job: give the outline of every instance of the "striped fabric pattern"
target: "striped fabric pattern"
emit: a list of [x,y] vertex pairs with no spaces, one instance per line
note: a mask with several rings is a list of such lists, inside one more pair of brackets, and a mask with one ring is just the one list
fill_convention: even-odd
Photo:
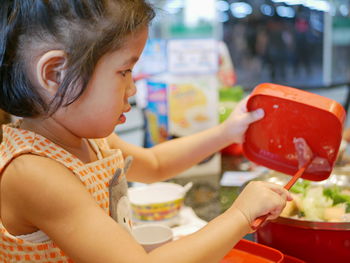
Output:
[[[108,190],[109,182],[117,168],[124,168],[124,162],[121,151],[109,148],[106,140],[102,139],[94,140],[90,140],[91,145],[100,153],[99,160],[91,163],[85,164],[77,158],[59,146],[39,135],[29,131],[16,128],[14,124],[3,126],[3,141],[0,147],[0,175],[3,170],[13,159],[22,154],[30,153],[50,158],[60,163],[68,168],[73,174],[79,178],[99,206],[109,215],[109,194]],[[0,222],[0,262],[8,263],[13,262],[58,263],[73,262],[51,240],[41,244],[37,244],[22,240],[11,235]]]

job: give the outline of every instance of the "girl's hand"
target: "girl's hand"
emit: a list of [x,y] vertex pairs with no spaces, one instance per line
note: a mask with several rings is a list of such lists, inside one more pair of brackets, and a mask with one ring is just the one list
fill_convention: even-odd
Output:
[[269,215],[267,219],[274,219],[278,217],[286,205],[286,201],[291,201],[292,197],[290,193],[285,189],[283,187],[269,182],[253,181],[248,184],[241,193],[238,197],[233,204],[230,209],[239,210],[244,216],[247,220],[247,224],[251,225],[255,219],[261,216],[265,215]]
[[225,137],[230,139],[231,143],[244,143],[244,135],[250,124],[254,122],[263,118],[264,117],[264,113],[263,109],[259,109],[255,111],[249,112],[248,113],[246,105],[249,97],[246,98],[239,102],[232,113],[228,119],[223,122],[225,133]]

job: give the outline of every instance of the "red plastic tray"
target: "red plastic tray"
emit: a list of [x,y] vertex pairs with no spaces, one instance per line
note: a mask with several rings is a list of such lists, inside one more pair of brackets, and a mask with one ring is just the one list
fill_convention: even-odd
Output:
[[284,259],[284,255],[279,251],[264,245],[253,242],[248,240],[242,239],[237,244],[219,263],[238,263],[236,262],[245,263],[282,263]]
[[[315,155],[322,157],[328,160],[329,164],[333,167],[336,160],[342,136],[343,125],[346,114],[344,109],[338,102],[316,94],[293,88],[269,83],[265,83],[256,87],[252,93],[247,103],[248,112],[262,107],[265,112],[265,117],[261,120],[251,124],[246,133],[246,137],[243,146],[244,155],[253,162],[290,175],[294,175],[298,169],[298,164],[293,139],[299,137],[304,138]],[[320,181],[329,177],[331,171],[316,172],[310,173],[306,171],[302,177],[309,180]]]

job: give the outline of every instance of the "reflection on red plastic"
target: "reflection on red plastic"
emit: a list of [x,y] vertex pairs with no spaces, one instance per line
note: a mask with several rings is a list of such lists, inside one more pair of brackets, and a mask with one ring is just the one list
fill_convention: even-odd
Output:
[[306,263],[305,261],[298,259],[294,257],[288,255],[284,255],[284,258],[283,263]]
[[243,153],[242,144],[238,144],[234,143],[235,144],[232,144],[228,146],[221,150],[221,153],[224,155],[228,155],[241,156]]
[[[293,141],[296,138],[304,138],[315,156],[326,159],[331,167],[334,165],[341,141],[341,137],[345,118],[345,110],[338,102],[319,95],[301,90],[279,85],[265,83],[256,87],[252,93],[247,103],[248,112],[259,108],[263,108],[265,112],[265,117],[249,126],[243,146],[244,155],[250,160],[256,163],[281,172],[286,174],[293,175],[298,171],[298,162]],[[307,171],[303,174],[303,178],[316,181],[320,181],[329,177],[331,171],[323,171],[311,172]]]
[[310,148],[307,144],[304,138],[294,138],[293,142],[295,146],[297,158],[298,160],[298,167],[299,169],[303,167],[311,160],[311,163],[307,165],[307,167],[306,171],[311,172],[309,173],[324,171],[331,171],[331,168],[329,162],[324,158],[319,157],[314,155]]
[[253,242],[248,240],[242,239],[219,263],[238,263],[236,262],[245,263],[283,263],[283,254],[279,251],[275,249]]

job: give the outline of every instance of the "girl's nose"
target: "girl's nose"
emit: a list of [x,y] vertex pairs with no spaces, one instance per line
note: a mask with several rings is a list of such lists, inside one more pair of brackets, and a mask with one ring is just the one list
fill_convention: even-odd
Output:
[[135,95],[136,93],[136,86],[134,82],[132,81],[129,85],[128,89],[127,87],[127,91],[126,93],[127,97],[130,97]]

